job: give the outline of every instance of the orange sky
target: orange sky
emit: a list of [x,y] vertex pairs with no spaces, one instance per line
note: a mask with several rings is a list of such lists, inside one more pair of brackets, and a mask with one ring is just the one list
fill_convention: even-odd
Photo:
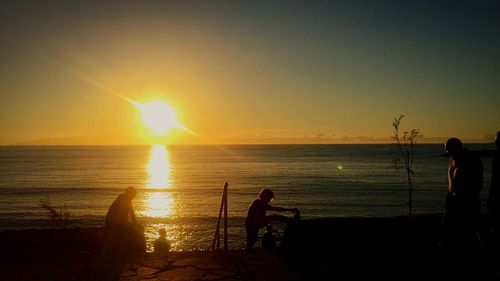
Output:
[[129,2],[71,1],[63,3],[48,0],[5,4],[0,13],[0,60],[0,144],[137,144],[165,141],[165,138],[152,138],[144,128],[138,109],[117,94],[139,102],[155,99],[167,100],[177,110],[179,121],[196,134],[180,132],[169,136],[168,141],[174,143],[351,143],[390,142],[392,119],[404,113],[403,129],[419,128],[427,141],[443,141],[446,137],[455,136],[472,141],[492,141],[500,123],[499,105],[500,40],[493,26],[499,26],[498,7],[480,3],[472,8],[460,2],[446,8],[432,2],[406,3],[344,3],[327,1],[285,2]]

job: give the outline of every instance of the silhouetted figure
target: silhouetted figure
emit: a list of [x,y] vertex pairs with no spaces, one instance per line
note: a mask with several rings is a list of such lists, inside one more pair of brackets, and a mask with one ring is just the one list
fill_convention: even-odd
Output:
[[134,187],[128,187],[125,192],[118,196],[111,205],[107,213],[105,221],[106,223],[106,246],[108,250],[118,255],[133,253],[140,253],[145,252],[145,245],[144,230],[142,226],[138,224],[136,218],[132,204],[132,200],[136,197],[137,192]]
[[158,254],[165,254],[169,252],[171,247],[170,243],[166,238],[166,230],[165,228],[161,228],[159,231],[159,236],[154,242],[154,252]]
[[443,235],[442,248],[446,262],[446,270],[449,274],[459,276],[463,274],[473,274],[476,264],[477,257],[475,256],[481,246],[479,234],[479,230],[481,214],[481,203],[479,195],[482,188],[483,176],[483,165],[480,159],[475,155],[464,148],[462,142],[457,138],[449,138],[445,145],[445,149],[450,159],[448,170],[448,187],[445,204],[445,215],[443,221]]
[[263,235],[262,242],[262,247],[272,251],[275,251],[277,248],[277,243],[281,238],[279,231],[274,229],[272,225],[270,225],[270,224],[266,226],[266,231]]
[[140,254],[145,253],[145,245],[144,230],[142,226],[137,223],[132,205],[132,201],[135,197],[137,192],[134,187],[128,187],[124,192],[117,197],[111,205],[106,215],[105,222],[105,231],[103,245],[100,253],[83,268],[78,280],[85,281],[118,280],[128,257],[132,254]]
[[128,225],[130,217],[131,223],[135,224],[137,223],[136,218],[132,204],[132,201],[135,197],[137,193],[136,188],[129,186],[126,191],[118,196],[114,201],[110,207],[106,215],[106,227],[118,225]]
[[289,212],[297,212],[297,208],[285,208],[273,206],[269,204],[275,197],[274,192],[269,189],[262,189],[259,194],[259,198],[254,200],[250,206],[247,215],[245,223],[247,240],[247,250],[252,249],[255,243],[258,239],[258,234],[259,230],[274,221],[281,221],[286,222],[293,221],[293,218],[276,214],[266,215],[266,211]]
[[500,279],[500,131],[498,131],[495,138],[495,144],[497,149],[494,154],[492,162],[491,171],[491,183],[487,201],[487,209],[490,215],[491,223],[491,231],[492,237],[490,244],[490,251],[493,263],[496,267],[496,274]]

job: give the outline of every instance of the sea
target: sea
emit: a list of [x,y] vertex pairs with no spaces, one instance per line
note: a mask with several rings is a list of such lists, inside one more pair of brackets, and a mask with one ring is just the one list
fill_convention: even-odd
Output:
[[[395,159],[400,157],[396,144],[270,145],[158,145],[138,146],[0,146],[0,230],[13,229],[102,227],[107,210],[115,198],[129,186],[137,187],[138,193],[133,203],[138,222],[144,227],[148,251],[152,251],[152,244],[160,228],[165,228],[173,251],[207,250],[212,248],[220,213],[224,183],[228,184],[227,207],[228,245],[230,249],[241,249],[245,247],[244,221],[248,207],[263,187],[272,189],[276,196],[271,205],[298,209],[302,219],[318,219],[344,217],[388,217],[409,215],[408,183],[405,170],[395,166]],[[443,144],[417,144],[412,168],[414,172],[413,180],[412,215],[442,215],[444,206],[444,199],[447,187],[447,172],[448,158],[443,155]],[[491,157],[482,157],[485,174],[481,195],[484,213],[491,177]],[[467,144],[468,149],[476,151],[495,148],[493,144]],[[54,219],[46,206],[52,207],[60,216]],[[276,229],[283,231],[285,223],[275,222]],[[224,233],[221,228],[221,241],[224,241]]]

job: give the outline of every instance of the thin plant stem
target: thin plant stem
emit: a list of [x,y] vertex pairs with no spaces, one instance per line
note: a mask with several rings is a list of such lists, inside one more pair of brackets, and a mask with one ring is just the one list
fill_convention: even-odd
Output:
[[412,167],[414,161],[416,138],[420,136],[420,133],[419,129],[413,129],[409,132],[405,131],[402,135],[400,132],[401,119],[405,116],[401,114],[399,118],[395,118],[393,121],[394,134],[392,138],[394,139],[398,148],[400,156],[395,160],[396,167],[398,167],[402,164],[406,172],[407,181],[408,189],[408,200],[409,216],[413,215],[412,214],[413,185],[413,181],[412,177],[414,174]]

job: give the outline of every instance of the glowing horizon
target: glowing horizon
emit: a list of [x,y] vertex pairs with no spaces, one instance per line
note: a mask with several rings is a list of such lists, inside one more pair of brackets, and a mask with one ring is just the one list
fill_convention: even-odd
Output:
[[[210,1],[194,2],[132,2],[126,5],[114,0],[103,3],[92,0],[76,4],[72,2],[59,3],[28,0],[21,3],[10,2],[3,5],[0,53],[3,62],[0,66],[0,145],[54,145],[151,144],[158,143],[183,144],[391,143],[392,119],[404,113],[403,129],[419,128],[425,137],[420,142],[441,142],[452,135],[471,142],[491,142],[499,128],[500,82],[497,78],[500,42],[492,26],[500,26],[500,20],[495,12],[500,9],[500,3],[479,4],[473,9],[451,2],[449,6],[426,1],[414,3],[366,1],[344,2],[312,0],[291,5],[286,2],[259,3],[238,1],[224,5]],[[175,115],[168,108],[144,110],[144,105],[155,100],[165,102],[173,108]]]

